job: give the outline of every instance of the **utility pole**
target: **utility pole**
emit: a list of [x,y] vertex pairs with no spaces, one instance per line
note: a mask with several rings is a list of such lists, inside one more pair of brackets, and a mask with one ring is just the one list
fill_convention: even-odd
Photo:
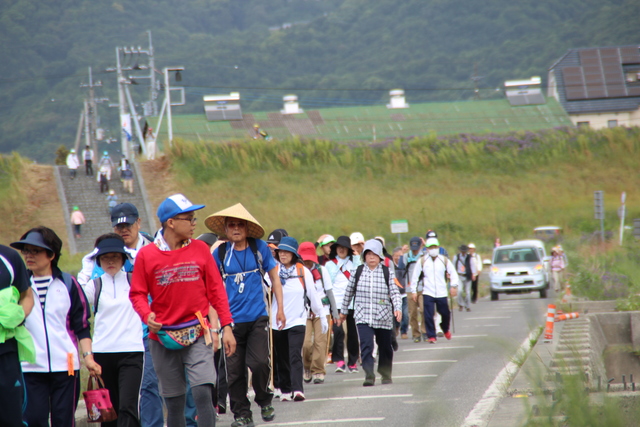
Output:
[[131,119],[130,114],[128,114],[123,85],[127,82],[122,73],[122,69],[120,59],[120,54],[121,48],[117,47],[115,48],[117,61],[116,66],[118,88],[118,103],[120,122],[121,148],[121,152],[124,157],[129,158],[129,141],[131,138],[131,133],[127,134],[126,129],[130,132],[131,126]]
[[155,62],[151,31],[147,31],[149,40],[149,47],[148,51],[150,76],[150,99],[148,103],[147,103],[149,111],[145,110],[145,116],[158,116],[158,107],[156,101],[159,95],[158,92],[158,83],[156,79],[155,72]]
[[485,76],[478,76],[477,69],[478,64],[475,61],[474,66],[474,70],[473,74],[471,78],[474,84],[474,97],[475,101],[480,99],[479,90],[479,81]]
[[[102,86],[102,81],[97,81],[94,83],[92,76],[92,68],[88,66],[89,84],[80,83],[80,87],[85,87],[89,88],[89,100],[85,102],[85,109],[84,107],[85,115],[84,121],[85,127],[85,134],[86,145],[93,146],[96,139],[97,121],[97,106],[94,88]],[[75,148],[79,153],[79,147],[77,146]],[[79,140],[77,140],[75,145],[78,145]]]

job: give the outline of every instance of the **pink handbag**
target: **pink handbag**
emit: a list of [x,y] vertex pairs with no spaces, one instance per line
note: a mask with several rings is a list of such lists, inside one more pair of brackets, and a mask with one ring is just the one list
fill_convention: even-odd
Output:
[[88,423],[109,422],[117,419],[117,415],[111,402],[109,392],[104,386],[103,379],[99,376],[95,376],[91,375],[88,380],[87,391],[83,392],[88,415]]

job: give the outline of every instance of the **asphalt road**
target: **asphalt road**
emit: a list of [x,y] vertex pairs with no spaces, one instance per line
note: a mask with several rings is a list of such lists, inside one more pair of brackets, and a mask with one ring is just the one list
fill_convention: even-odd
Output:
[[[472,305],[472,312],[454,312],[455,331],[451,341],[439,337],[437,344],[415,343],[411,339],[399,341],[399,350],[395,353],[393,367],[393,385],[381,385],[378,377],[375,387],[363,387],[364,372],[335,374],[333,365],[327,365],[326,383],[319,385],[305,384],[306,402],[281,402],[275,398],[276,419],[269,423],[262,423],[257,405],[253,404],[255,425],[276,426],[315,425],[325,426],[344,425],[356,427],[393,426],[460,426],[498,374],[513,357],[516,350],[526,338],[532,329],[543,324],[548,299],[540,299],[537,293],[514,295],[500,295],[500,300],[492,302],[486,297]],[[234,416],[227,414],[220,417],[218,425],[229,426]]]

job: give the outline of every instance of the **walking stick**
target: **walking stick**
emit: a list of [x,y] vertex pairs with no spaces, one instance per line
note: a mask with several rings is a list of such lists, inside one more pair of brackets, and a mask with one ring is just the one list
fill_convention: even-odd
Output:
[[267,292],[268,296],[268,309],[269,323],[268,327],[269,331],[269,355],[270,377],[269,386],[273,392],[275,389],[274,384],[273,347],[273,339],[272,318],[272,312],[271,308],[272,304],[272,299],[271,295],[273,290],[270,287]]
[[453,308],[453,299],[449,294],[449,301],[451,320],[451,324],[453,332],[454,334],[455,332],[454,311]]

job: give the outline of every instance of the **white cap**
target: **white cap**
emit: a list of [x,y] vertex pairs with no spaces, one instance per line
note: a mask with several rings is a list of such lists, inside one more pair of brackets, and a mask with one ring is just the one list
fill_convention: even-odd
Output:
[[359,244],[361,243],[365,243],[365,240],[363,234],[359,232],[355,232],[350,235],[350,239],[351,245]]
[[476,247],[474,243],[470,243],[467,245],[469,249],[473,249],[471,248],[475,249]]

